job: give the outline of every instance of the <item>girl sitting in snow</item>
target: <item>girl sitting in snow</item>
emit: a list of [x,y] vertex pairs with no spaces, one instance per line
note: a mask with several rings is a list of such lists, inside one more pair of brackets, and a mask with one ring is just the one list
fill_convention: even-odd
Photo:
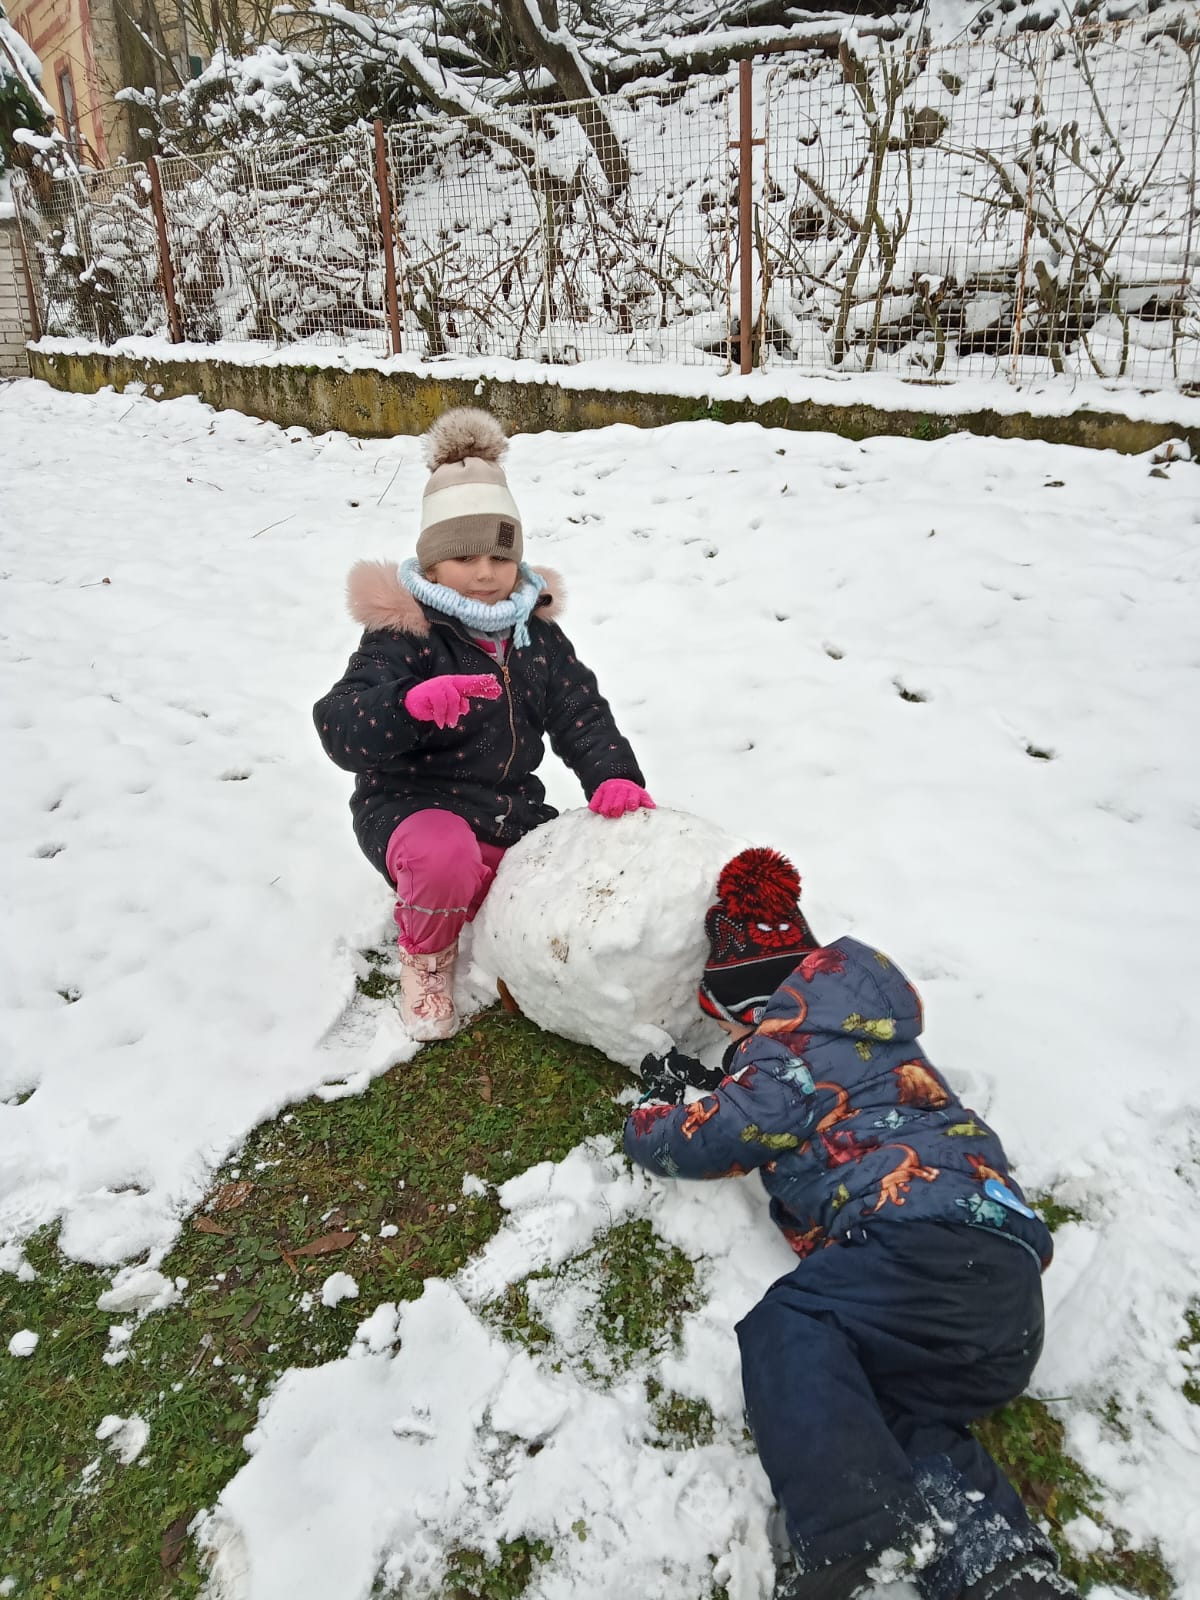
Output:
[[337,765],[357,775],[350,807],[358,844],[396,890],[402,1021],[416,1040],[440,1039],[454,1034],[453,972],[460,930],[477,912],[506,848],[555,815],[535,774],[544,753],[543,734],[582,782],[591,810],[609,818],[653,804],[632,750],[618,729],[591,671],[580,662],[557,623],[559,582],[554,574],[524,565],[521,519],[499,462],[508,444],[499,421],[482,410],[461,407],[442,416],[427,435],[428,479],[415,558],[402,565],[360,561],[348,577],[349,610],[366,631],[342,678],[313,708],[322,747]]
[[[625,1150],[634,1161],[665,1177],[714,1178],[760,1170],[773,1218],[801,1260],[737,1326],[747,1414],[763,1465],[785,1518],[796,1566],[776,1591],[790,1600],[845,1600],[883,1580],[911,1575],[927,1600],[1060,1600],[1075,1593],[1058,1574],[1053,1550],[967,1424],[1021,1394],[1040,1354],[1043,1332],[1041,1273],[1053,1249],[1047,1227],[1024,1202],[996,1134],[961,1104],[918,1046],[923,1014],[917,993],[887,957],[849,937],[820,947],[799,906],[800,876],[773,850],[748,850],[724,867],[705,925],[711,948],[699,993],[701,1007],[734,1036],[720,1071],[673,1052],[642,1063],[648,1094],[626,1121]],[[712,1091],[684,1106],[688,1085]]]

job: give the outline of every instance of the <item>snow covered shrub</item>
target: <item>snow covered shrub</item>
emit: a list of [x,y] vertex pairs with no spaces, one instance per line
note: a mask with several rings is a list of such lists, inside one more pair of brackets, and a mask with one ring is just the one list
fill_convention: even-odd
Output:
[[16,136],[27,132],[41,138],[48,134],[52,120],[51,110],[40,89],[41,76],[40,63],[23,38],[7,20],[3,4],[0,4],[0,177],[11,167],[27,165],[30,152]]
[[256,150],[164,159],[161,164],[183,337],[201,342],[232,338],[341,341],[381,334],[386,322],[378,213],[368,136],[361,131],[330,139],[259,146]]
[[16,148],[13,137],[18,130],[31,129],[39,131],[45,127],[45,117],[24,83],[15,74],[4,72],[4,58],[0,55],[0,174],[13,165]]
[[511,107],[494,112],[490,137],[468,119],[390,129],[389,154],[409,346],[429,355],[494,353],[559,361],[605,356],[688,354],[723,342],[731,221],[727,112],[729,84],[704,80],[685,86],[664,105],[657,96],[605,105],[626,165],[621,188],[615,192],[576,107]]
[[476,975],[492,990],[501,978],[525,1015],[545,1029],[596,1047],[626,1066],[638,1066],[646,1053],[663,1049],[671,1039],[693,1053],[722,1040],[719,1030],[699,1010],[695,993],[707,951],[702,919],[713,898],[719,869],[746,844],[701,818],[661,808],[636,812],[613,822],[580,808],[533,831],[506,855],[474,926],[471,955]]
[[183,336],[188,341],[211,342],[227,338],[271,338],[267,296],[263,292],[264,254],[251,166],[246,156],[226,152],[214,158],[165,158],[160,164],[170,245],[175,268],[175,288]]
[[[652,73],[621,66],[583,13],[560,19],[596,56],[583,83],[551,0],[497,0],[499,11],[458,0],[444,14],[421,3],[368,14],[325,0],[290,18],[287,34],[238,60],[223,52],[173,96],[124,91],[147,111],[165,151],[161,176],[185,338],[389,344],[383,253],[394,246],[401,347],[415,356],[726,362],[749,352],[752,362],[946,379],[971,369],[1021,378],[1057,373],[1185,384],[1200,381],[1200,303],[1193,270],[1200,54],[1193,20],[1101,28],[1082,10],[1071,31],[1037,32],[1053,13],[1039,3],[1025,27],[958,33],[945,45],[897,20],[813,37],[811,47],[755,69],[754,119],[764,150],[754,180],[751,304],[743,307],[737,235],[737,87],[727,71],[673,82],[657,36],[645,46]],[[107,337],[135,331],[151,281],[133,265],[127,294],[115,280],[112,249],[90,254],[73,220],[50,252],[63,291],[50,331]],[[363,117],[385,118],[394,239],[383,241],[372,134]],[[531,26],[537,9],[555,18],[549,34]]]
[[136,164],[101,172],[57,171],[52,178],[36,170],[23,175],[17,194],[31,251],[31,266],[39,285],[44,330],[51,335],[88,337],[104,343],[159,330],[163,318],[163,302],[158,277],[157,245],[146,169]]
[[767,151],[761,216],[766,340],[778,355],[810,365],[948,375],[970,358],[1035,360],[1031,370],[1117,377],[1140,368],[1186,378],[1195,367],[1196,302],[1188,271],[1197,154],[1193,113],[1199,54],[1191,34],[1077,27],[1071,34],[1026,33],[928,50],[909,41],[875,48],[843,41],[837,61],[803,60],[773,73],[766,86]]

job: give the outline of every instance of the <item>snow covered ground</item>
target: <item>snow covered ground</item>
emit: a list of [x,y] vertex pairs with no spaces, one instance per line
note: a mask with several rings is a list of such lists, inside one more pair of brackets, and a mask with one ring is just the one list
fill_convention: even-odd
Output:
[[[1181,1392],[1194,1363],[1183,1315],[1200,1273],[1200,1094],[1196,1076],[1200,765],[1195,734],[1200,641],[1200,467],[975,437],[868,441],[697,424],[517,438],[509,462],[531,556],[563,570],[571,589],[565,625],[612,700],[659,800],[795,856],[817,934],[859,933],[893,954],[926,995],[930,1055],[1002,1133],[1026,1186],[1074,1205],[1086,1218],[1059,1231],[1039,1392],[1058,1399],[1072,1452],[1104,1484],[1111,1521],[1161,1545],[1187,1600],[1200,1598],[1200,1412]],[[354,1006],[357,953],[385,935],[389,897],[354,845],[345,808],[348,780],[322,757],[308,714],[354,644],[341,584],[354,558],[408,554],[423,475],[417,442],[314,438],[191,402],[63,395],[27,381],[0,387],[0,898],[6,911],[0,981],[0,1230],[17,1271],[22,1236],[59,1215],[68,1252],[109,1266],[165,1247],[214,1166],[257,1120],[318,1087],[342,1094],[410,1051],[395,1021]],[[460,1278],[397,1310],[358,1302],[366,1325],[344,1362],[287,1377],[261,1416],[250,1457],[206,1525],[227,1600],[360,1600],[380,1568],[417,1596],[450,1541],[541,1537],[556,1545],[531,1594],[609,1596],[691,1597],[711,1572],[739,1600],[768,1592],[764,1481],[742,1442],[732,1321],[789,1261],[751,1181],[685,1188],[654,1184],[592,1146],[506,1187],[507,1226]],[[708,1400],[720,1430],[703,1452],[648,1451],[641,1442],[645,1388],[538,1370],[479,1314],[506,1283],[567,1258],[626,1216],[642,1216],[698,1260],[707,1296],[667,1374],[674,1390]],[[550,798],[577,804],[575,781],[555,768]],[[1107,1397],[1120,1404],[1128,1438],[1098,1420]],[[570,1334],[571,1302],[546,1309]]]

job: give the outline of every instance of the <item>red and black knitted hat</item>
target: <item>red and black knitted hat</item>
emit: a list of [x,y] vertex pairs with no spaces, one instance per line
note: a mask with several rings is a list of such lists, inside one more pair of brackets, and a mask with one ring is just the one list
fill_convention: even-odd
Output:
[[716,902],[706,914],[705,925],[710,951],[698,993],[702,1010],[720,1020],[756,1026],[772,994],[786,980],[804,954],[819,947],[799,906],[800,876],[793,864],[776,850],[751,847],[735,857],[720,871]]

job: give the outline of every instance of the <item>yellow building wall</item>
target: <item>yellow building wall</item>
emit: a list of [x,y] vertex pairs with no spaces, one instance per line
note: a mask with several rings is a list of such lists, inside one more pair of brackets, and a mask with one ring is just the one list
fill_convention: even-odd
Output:
[[[106,131],[105,102],[112,100],[103,87],[97,65],[89,0],[5,0],[10,21],[24,37],[43,64],[43,93],[58,115],[58,128],[69,140],[78,137],[78,157],[84,165],[105,166],[113,157]],[[74,118],[70,117],[70,97],[74,99]]]

